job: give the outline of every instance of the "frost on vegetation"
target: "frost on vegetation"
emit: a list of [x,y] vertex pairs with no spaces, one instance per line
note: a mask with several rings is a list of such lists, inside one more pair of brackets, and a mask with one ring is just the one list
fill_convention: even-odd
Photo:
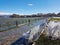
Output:
[[51,36],[55,38],[60,38],[60,22],[55,21],[51,21],[47,24],[46,29],[46,35]]

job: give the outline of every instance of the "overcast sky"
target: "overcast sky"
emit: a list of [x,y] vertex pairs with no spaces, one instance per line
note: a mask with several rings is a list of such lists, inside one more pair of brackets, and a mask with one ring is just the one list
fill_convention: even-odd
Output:
[[57,13],[60,12],[60,0],[0,0],[0,14],[10,14],[14,13],[19,14],[30,14],[43,13],[55,13],[53,12]]

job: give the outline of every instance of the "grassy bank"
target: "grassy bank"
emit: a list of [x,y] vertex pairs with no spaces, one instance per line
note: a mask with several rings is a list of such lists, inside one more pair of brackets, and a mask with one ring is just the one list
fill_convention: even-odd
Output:
[[57,21],[60,21],[60,18],[50,18],[49,21],[55,21],[53,20]]
[[46,36],[44,35],[46,34],[42,34],[39,39],[35,42],[35,45],[60,45],[60,40],[48,40],[50,39]]

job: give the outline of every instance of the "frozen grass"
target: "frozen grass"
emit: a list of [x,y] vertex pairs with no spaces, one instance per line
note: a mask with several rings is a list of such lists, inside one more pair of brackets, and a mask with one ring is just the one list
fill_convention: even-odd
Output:
[[[49,40],[48,36],[45,35],[45,30],[42,35],[41,35],[37,41],[35,41],[35,45],[60,45],[60,39],[53,40]],[[59,23],[60,19],[60,18],[50,18],[47,23],[49,23],[51,21],[58,21]]]
[[35,43],[35,45],[60,45],[60,40],[56,39],[58,40],[49,40],[49,39],[45,34],[44,32]]

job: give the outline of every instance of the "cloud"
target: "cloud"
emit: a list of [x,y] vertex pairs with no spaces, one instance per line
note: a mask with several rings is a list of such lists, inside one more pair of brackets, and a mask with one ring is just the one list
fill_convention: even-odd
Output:
[[33,6],[33,4],[29,3],[31,4],[26,4],[29,6]]
[[11,15],[12,13],[0,12],[0,15]]

